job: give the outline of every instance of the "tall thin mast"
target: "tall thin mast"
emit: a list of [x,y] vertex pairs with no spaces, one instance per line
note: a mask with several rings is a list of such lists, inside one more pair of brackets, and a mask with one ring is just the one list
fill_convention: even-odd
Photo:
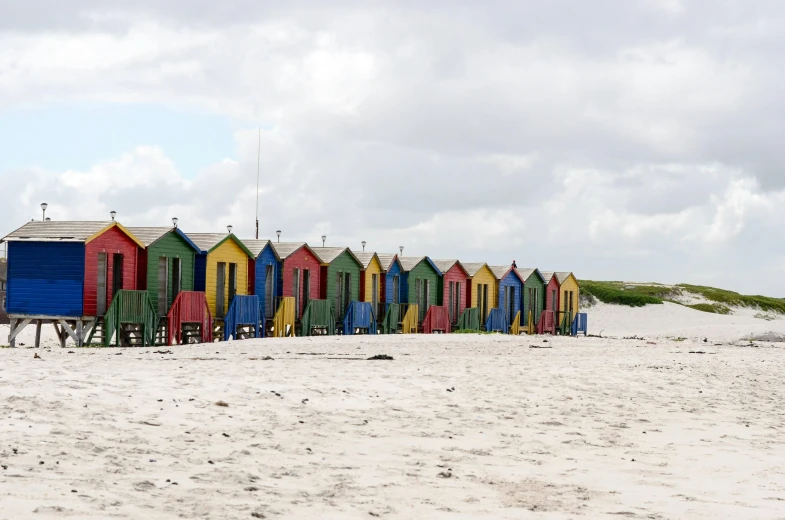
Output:
[[258,217],[259,211],[259,188],[260,166],[260,158],[261,136],[261,128],[259,128],[258,142],[257,161],[257,175],[256,198],[256,218],[255,222],[256,226],[256,234],[255,236],[258,241],[259,238],[259,221]]

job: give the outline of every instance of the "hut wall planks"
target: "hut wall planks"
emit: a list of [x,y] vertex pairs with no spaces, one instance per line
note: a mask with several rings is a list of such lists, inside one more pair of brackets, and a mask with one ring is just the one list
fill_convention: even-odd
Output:
[[219,262],[226,263],[227,267],[225,271],[223,296],[224,302],[224,313],[228,310],[230,303],[229,297],[230,275],[229,264],[236,264],[236,295],[246,295],[248,286],[247,278],[249,257],[232,238],[224,241],[214,249],[207,254],[206,262],[205,293],[210,311],[216,318],[217,276]]
[[480,308],[481,295],[478,295],[478,291],[485,286],[488,286],[487,308],[484,308],[483,316],[480,316],[482,324],[487,318],[491,308],[495,308],[497,303],[497,281],[495,275],[487,266],[483,266],[472,278],[471,283],[471,307]]
[[[385,282],[384,280],[385,288],[384,286],[385,297],[384,301],[388,304],[393,303],[401,303],[406,301],[401,296],[402,275],[399,262],[395,260],[384,275]],[[398,300],[394,300],[397,294]],[[396,289],[396,283],[398,284],[398,288]]]
[[267,286],[267,272],[270,265],[273,268],[274,284],[269,304],[274,306],[276,297],[280,296],[281,281],[281,265],[278,261],[272,246],[268,243],[254,261],[254,294],[260,297],[260,311],[262,316],[267,316],[267,308],[268,300],[266,292]]
[[[440,277],[439,286],[439,298],[438,305],[440,305],[448,307],[448,315],[452,317],[452,323],[455,324],[466,307],[468,285],[467,280],[468,276],[457,262],[444,273],[443,277]],[[457,301],[457,314],[454,308],[450,309],[450,286],[451,282]],[[456,302],[452,302],[453,306]]]
[[418,303],[416,289],[418,280],[430,282],[430,292],[428,296],[428,301],[422,303],[426,306],[420,310],[420,314],[424,316],[430,306],[434,306],[438,304],[438,290],[440,275],[425,258],[423,261],[419,262],[415,267],[408,272],[406,278],[408,303]]
[[[535,323],[539,322],[542,311],[545,310],[544,301],[547,296],[546,291],[546,286],[536,270],[524,281],[523,292],[523,310],[521,320],[521,325],[526,324],[529,311],[532,310],[533,318]],[[531,295],[533,292],[536,295],[532,301]]]
[[84,243],[20,242],[9,242],[8,247],[8,267],[7,312],[13,314],[48,315],[56,316],[79,317],[83,316],[83,302],[85,271],[85,247]]
[[[181,236],[175,232],[169,232],[147,248],[143,255],[147,264],[146,281],[146,289],[155,308],[158,309],[158,274],[159,258],[163,257],[167,258],[168,266],[168,288],[173,287],[173,276],[174,272],[173,263],[176,258],[180,260],[181,291],[193,291],[194,281],[194,274],[195,252]],[[170,289],[168,293],[167,309],[171,307],[175,296]]]
[[[363,280],[364,284],[362,290],[362,301],[367,302],[372,302],[373,288],[373,279],[375,274],[377,289],[377,302],[382,301],[381,292],[381,278],[382,266],[375,255],[364,272]],[[374,312],[378,311],[374,308]]]
[[555,276],[552,276],[545,288],[545,306],[543,310],[556,311],[560,310],[559,304],[560,302],[559,294],[560,289],[558,281]]
[[[507,323],[512,323],[516,314],[520,311],[522,297],[523,283],[513,270],[510,270],[498,283],[497,307],[506,310]],[[505,290],[508,286],[511,291],[511,300],[506,302],[508,306],[505,308]]]
[[[327,274],[326,285],[326,299],[335,305],[336,300],[338,277],[338,273],[348,273],[350,276],[350,292],[348,301],[359,301],[360,285],[360,273],[362,267],[347,250],[342,253],[331,262],[326,270]],[[336,312],[336,318],[341,319],[344,317]]]
[[107,257],[106,282],[106,305],[108,309],[113,296],[115,259],[118,255],[122,256],[122,285],[119,289],[135,290],[137,286],[137,260],[140,249],[136,243],[118,227],[113,226],[86,244],[85,251],[84,310],[84,316],[97,316],[98,266],[99,254],[106,253]]
[[319,261],[306,246],[301,248],[290,255],[282,262],[283,266],[281,272],[283,285],[282,290],[284,297],[295,297],[294,290],[294,270],[297,269],[299,274],[298,293],[298,308],[294,310],[296,311],[295,319],[301,318],[304,310],[304,291],[303,274],[305,270],[309,270],[309,299],[314,300],[320,298],[321,276],[322,269]]
[[[572,314],[573,318],[579,310],[579,286],[577,280],[571,273],[562,283],[560,287],[560,311],[564,311],[569,310]],[[570,301],[572,305],[570,307]]]

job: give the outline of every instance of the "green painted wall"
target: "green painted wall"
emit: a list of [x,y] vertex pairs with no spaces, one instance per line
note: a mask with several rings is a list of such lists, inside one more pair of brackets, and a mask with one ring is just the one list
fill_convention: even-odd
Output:
[[[327,300],[333,302],[334,307],[336,303],[336,293],[338,277],[338,272],[350,273],[351,277],[351,292],[350,301],[359,301],[360,287],[360,278],[361,266],[347,250],[331,262],[327,270],[326,292],[327,296]],[[342,318],[342,316],[336,316],[336,318]]]
[[[156,310],[158,310],[158,266],[159,258],[163,256],[168,258],[169,268],[169,287],[172,287],[173,275],[172,259],[180,257],[181,261],[181,291],[192,291],[194,287],[194,274],[195,252],[177,233],[171,232],[147,248],[147,291]],[[169,290],[167,308],[171,307],[173,300]]]
[[[524,283],[524,288],[523,292],[524,298],[524,311],[521,317],[521,325],[525,325],[530,308],[534,310],[534,317],[535,323],[539,322],[540,316],[544,308],[545,285],[540,278],[535,272],[530,275],[528,279]],[[532,302],[530,302],[529,291],[530,287],[537,290],[537,296],[533,308],[531,306]]]
[[413,269],[408,273],[408,287],[409,303],[416,303],[416,279],[426,279],[430,280],[431,291],[429,297],[429,302],[431,306],[438,305],[438,300],[440,292],[440,276],[431,266],[427,261],[422,261]]

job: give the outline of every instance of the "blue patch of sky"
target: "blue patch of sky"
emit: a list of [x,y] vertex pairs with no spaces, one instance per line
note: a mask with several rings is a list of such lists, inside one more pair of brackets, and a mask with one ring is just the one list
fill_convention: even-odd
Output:
[[63,104],[0,110],[0,171],[37,167],[54,170],[86,170],[96,163],[114,160],[137,147],[145,145],[160,147],[185,177],[195,177],[204,167],[227,158],[235,158],[237,148],[233,132],[241,126],[231,119],[216,115],[173,109],[156,105],[120,104]]

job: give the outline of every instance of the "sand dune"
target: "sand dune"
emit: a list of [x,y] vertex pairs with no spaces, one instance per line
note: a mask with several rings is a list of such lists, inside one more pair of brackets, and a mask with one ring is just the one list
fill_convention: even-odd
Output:
[[[643,340],[456,335],[436,336],[343,337],[251,340],[210,345],[135,349],[0,349],[0,519],[47,518],[233,519],[238,518],[540,519],[587,518],[785,518],[784,344],[676,341],[662,337]],[[617,335],[647,330],[626,324],[603,323],[615,309],[596,308],[595,321]],[[700,337],[705,328],[690,328],[675,335]],[[392,354],[393,361],[367,361],[375,354]],[[744,336],[746,324],[733,335]]]

